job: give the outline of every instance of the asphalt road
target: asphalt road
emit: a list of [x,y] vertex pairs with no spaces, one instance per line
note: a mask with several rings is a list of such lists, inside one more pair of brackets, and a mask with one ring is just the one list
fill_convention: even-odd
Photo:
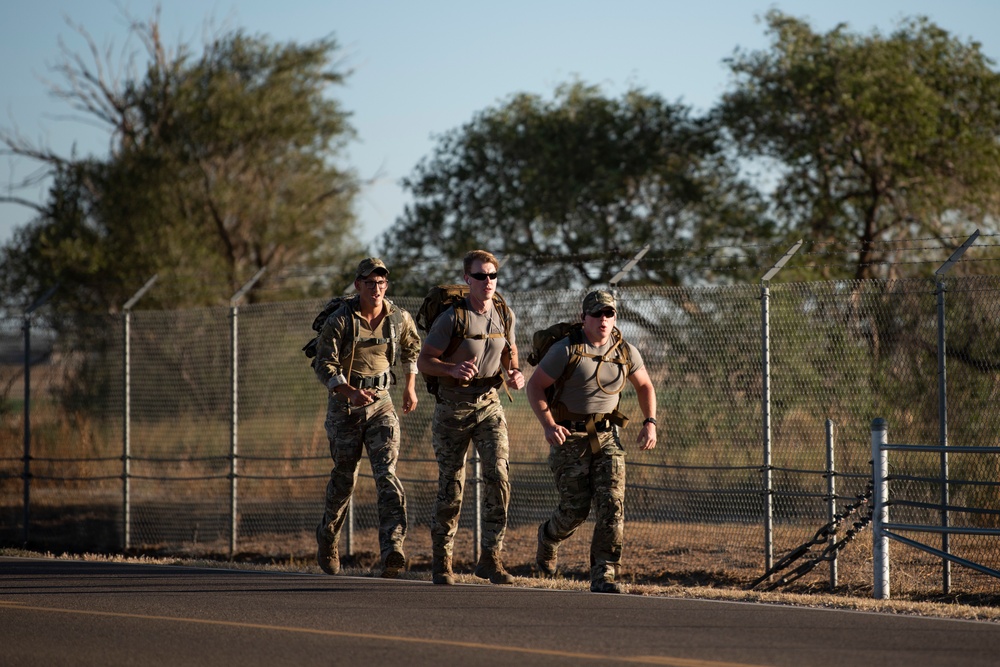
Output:
[[0,666],[112,665],[241,665],[391,665],[398,667],[457,665],[597,665],[638,664],[695,667],[766,665],[823,665],[850,666],[997,665],[1000,660],[1000,624],[766,605],[474,585],[444,587],[417,581],[37,559],[0,558]]

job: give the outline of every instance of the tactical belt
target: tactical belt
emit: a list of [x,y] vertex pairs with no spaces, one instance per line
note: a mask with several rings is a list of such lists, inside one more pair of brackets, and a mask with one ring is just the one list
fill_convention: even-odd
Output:
[[379,376],[352,376],[350,384],[356,388],[361,389],[386,389],[390,384],[390,373],[387,372]]
[[[557,423],[571,431],[578,432],[587,432],[587,421],[577,421],[565,420],[557,422]],[[607,432],[612,430],[613,425],[610,419],[602,419],[604,420],[594,422],[594,427],[596,432]]]
[[555,406],[556,415],[565,418],[556,423],[574,432],[584,432],[588,434],[591,451],[595,454],[601,452],[601,445],[597,433],[613,431],[612,426],[624,427],[628,420],[627,416],[616,408],[612,412],[587,415],[570,412],[565,408],[565,404],[560,403]]
[[445,404],[454,407],[463,408],[472,405],[476,405],[488,399],[496,393],[491,389],[482,395],[468,397],[461,400],[452,400],[444,398],[439,395],[435,396],[437,402]]
[[440,384],[448,386],[475,387],[485,387],[496,388],[503,384],[503,380],[500,374],[487,377],[478,377],[468,381],[461,381],[449,376],[441,376],[439,380]]

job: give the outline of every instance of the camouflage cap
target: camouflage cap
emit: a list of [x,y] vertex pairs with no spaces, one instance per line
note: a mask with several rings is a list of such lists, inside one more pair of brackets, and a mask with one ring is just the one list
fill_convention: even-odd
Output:
[[587,294],[583,301],[583,312],[586,314],[594,315],[609,307],[617,311],[616,301],[614,297],[610,292],[601,290],[596,290]]
[[359,264],[356,273],[356,279],[364,278],[368,276],[375,270],[383,270],[387,276],[389,272],[384,262],[381,259],[372,257],[362,260]]

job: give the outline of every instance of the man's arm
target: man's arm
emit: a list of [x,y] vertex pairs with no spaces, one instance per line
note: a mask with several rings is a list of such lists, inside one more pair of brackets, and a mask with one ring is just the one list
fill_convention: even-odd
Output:
[[519,357],[515,339],[515,317],[513,311],[511,311],[509,328],[507,335],[505,347],[501,354],[501,365],[507,385],[518,390],[525,386],[525,380],[522,371],[520,370]]
[[418,403],[418,398],[416,390],[416,374],[408,372],[405,376],[402,398],[402,407],[404,415],[414,411]]
[[[655,419],[657,409],[655,388],[645,368],[640,368],[629,376],[630,381],[636,389],[639,405],[644,417]],[[636,441],[641,450],[650,450],[655,448],[657,437],[656,424],[649,422],[644,422],[637,437]]]
[[314,367],[318,379],[329,391],[333,391],[338,386],[347,382],[344,371],[341,367],[340,356],[340,349],[344,336],[344,319],[339,311],[327,318],[319,334],[317,342],[317,352]]
[[539,367],[536,367],[526,385],[526,393],[529,404],[544,430],[546,441],[552,445],[562,445],[571,432],[567,429],[556,423],[545,395],[545,390],[556,381]]
[[402,397],[402,405],[403,413],[407,414],[416,409],[418,402],[416,387],[417,359],[421,345],[420,339],[411,315],[404,309],[402,331],[400,337],[401,359],[405,376]]
[[525,380],[522,372],[519,367],[517,347],[512,341],[509,341],[501,355],[501,365],[507,385],[515,389],[522,389],[525,385]]
[[425,341],[417,358],[417,367],[420,372],[428,375],[442,377],[449,376],[464,382],[470,382],[478,372],[478,367],[475,359],[467,360],[457,364],[441,360],[444,350],[433,347]]
[[315,370],[318,378],[331,393],[336,393],[346,397],[353,406],[363,406],[374,400],[374,392],[353,387],[347,374],[351,371],[342,367],[340,361],[341,346],[345,338],[346,328],[353,325],[353,315],[349,308],[342,308],[329,317],[321,330],[317,347]]

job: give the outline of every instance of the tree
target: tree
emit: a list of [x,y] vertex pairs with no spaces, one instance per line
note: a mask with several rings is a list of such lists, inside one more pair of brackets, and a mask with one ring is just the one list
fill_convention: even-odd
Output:
[[918,247],[925,237],[951,249],[961,243],[975,225],[995,227],[1000,199],[1000,78],[975,42],[962,43],[924,18],[906,20],[888,37],[874,31],[870,36],[851,34],[843,24],[825,34],[814,33],[806,23],[772,10],[765,18],[773,41],[769,51],[739,51],[728,61],[736,80],[733,89],[724,95],[717,111],[745,159],[776,165],[774,196],[775,213],[788,237],[808,239],[829,254],[849,253],[853,261],[840,268],[825,266],[826,276],[864,278],[894,275],[895,271],[881,272],[878,265],[898,259],[898,250]]
[[358,185],[352,172],[333,165],[345,142],[354,135],[346,114],[325,92],[345,77],[331,61],[337,47],[332,37],[307,44],[277,44],[236,31],[211,40],[197,59],[185,45],[170,54],[160,39],[158,17],[144,23],[132,22],[130,34],[141,39],[147,59],[141,71],[133,69],[123,78],[113,76],[89,35],[79,27],[93,54],[93,64],[63,48],[63,60],[56,70],[64,83],[53,92],[111,133],[111,150],[106,157],[64,156],[30,142],[12,130],[0,130],[0,141],[5,153],[41,162],[43,176],[52,179],[48,197],[41,205],[8,196],[3,199],[36,207],[39,217],[16,233],[13,241],[2,249],[1,283],[8,300],[31,298],[58,281],[61,286],[54,306],[63,311],[106,312],[115,310],[155,272],[162,278],[142,304],[174,307],[223,303],[262,267],[269,269],[257,288],[273,295],[301,294],[309,285],[281,279],[291,271],[321,267],[338,286],[359,252],[352,206]]
[[423,160],[404,184],[416,200],[383,238],[384,254],[392,264],[395,290],[406,289],[406,270],[414,274],[413,290],[425,289],[428,281],[453,280],[460,259],[468,249],[481,247],[512,260],[504,270],[504,289],[561,288],[606,284],[629,258],[646,243],[652,245],[648,256],[628,280],[635,283],[677,284],[711,275],[714,252],[723,246],[766,235],[768,226],[759,219],[756,192],[737,177],[710,122],[692,117],[688,108],[633,89],[617,100],[603,97],[598,88],[576,82],[559,87],[552,102],[530,94],[516,94],[498,108],[485,109],[467,124],[442,136],[432,156]]

